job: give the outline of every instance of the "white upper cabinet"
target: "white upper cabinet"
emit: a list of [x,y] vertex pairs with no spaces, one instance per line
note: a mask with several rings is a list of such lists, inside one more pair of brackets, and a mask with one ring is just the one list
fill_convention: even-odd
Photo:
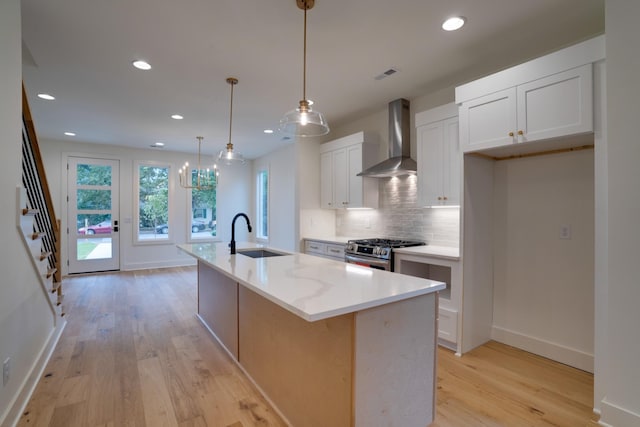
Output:
[[347,208],[378,208],[378,180],[373,178],[360,177],[356,175],[376,162],[378,151],[377,143],[372,142],[372,136],[359,131],[359,133],[322,144],[320,151],[321,173],[320,181],[321,185],[321,207],[330,209]]
[[459,106],[460,134],[460,145],[463,152],[473,152],[523,143],[552,139],[566,136],[593,132],[593,63],[601,59],[604,52],[604,37],[598,37],[579,44],[469,83],[456,88],[456,102]]
[[459,143],[459,135],[458,110],[454,103],[416,114],[418,169],[418,198],[420,206],[437,206],[460,205],[461,165],[461,157]]
[[593,131],[593,100],[592,65],[588,64],[583,66],[494,93],[462,103],[460,109],[461,144],[464,152],[469,152],[519,143],[547,139]]

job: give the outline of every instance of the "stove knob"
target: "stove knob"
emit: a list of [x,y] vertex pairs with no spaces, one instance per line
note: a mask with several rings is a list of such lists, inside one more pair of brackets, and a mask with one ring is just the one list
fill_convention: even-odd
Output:
[[387,251],[385,248],[383,251],[382,249],[381,255],[385,256],[386,254],[387,256]]
[[375,249],[375,253],[376,255],[380,255],[381,253],[381,249],[380,247],[376,247]]

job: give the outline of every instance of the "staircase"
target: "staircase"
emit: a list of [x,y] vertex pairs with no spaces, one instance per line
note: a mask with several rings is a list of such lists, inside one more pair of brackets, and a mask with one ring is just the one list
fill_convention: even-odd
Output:
[[19,211],[17,217],[17,225],[21,232],[26,249],[40,278],[41,285],[48,295],[52,308],[56,314],[56,318],[64,316],[62,285],[60,270],[60,221],[56,218],[36,135],[24,87],[22,88],[23,102],[22,186],[17,189],[17,204]]
[[[33,263],[34,268],[38,273],[41,285],[44,291],[48,294],[51,307],[56,315],[56,319],[65,315],[63,303],[64,296],[62,292],[62,282],[55,280],[57,269],[55,265],[51,265],[50,260],[54,253],[46,249],[47,234],[44,232],[39,232],[36,219],[42,213],[37,209],[28,208],[28,204],[27,189],[18,186],[17,191],[18,205],[20,208],[18,215],[18,227],[21,231],[25,247]],[[58,219],[57,227],[59,230],[60,226]]]

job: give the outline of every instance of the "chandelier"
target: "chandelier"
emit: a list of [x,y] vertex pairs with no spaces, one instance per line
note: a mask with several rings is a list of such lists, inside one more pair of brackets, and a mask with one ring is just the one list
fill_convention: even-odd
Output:
[[203,138],[201,135],[196,137],[198,144],[197,168],[192,171],[189,167],[189,163],[187,161],[179,170],[179,182],[182,187],[187,189],[206,190],[214,189],[218,181],[219,172],[215,163],[212,168],[203,169],[201,166],[201,146]]

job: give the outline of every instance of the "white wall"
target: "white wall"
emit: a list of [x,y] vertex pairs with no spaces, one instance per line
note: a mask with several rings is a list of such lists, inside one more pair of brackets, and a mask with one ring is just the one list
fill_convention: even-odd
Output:
[[[120,246],[121,270],[130,270],[194,264],[193,258],[177,250],[176,244],[185,243],[189,235],[189,229],[191,209],[187,202],[188,191],[178,185],[177,173],[179,167],[187,160],[192,164],[196,164],[197,156],[155,149],[141,150],[116,146],[52,140],[41,140],[40,146],[55,206],[56,213],[62,222],[62,229],[66,231],[67,223],[66,212],[67,160],[70,155],[89,157],[118,159],[120,166]],[[169,241],[151,245],[139,245],[134,242],[135,230],[134,225],[135,169],[138,161],[150,161],[171,165],[170,202],[170,223],[182,226],[172,227]],[[251,204],[251,162],[246,165],[221,166],[221,173],[217,196],[217,240],[230,241],[231,221],[236,212],[249,212]],[[67,274],[68,240],[63,234],[62,245],[63,274]],[[246,228],[237,227],[236,240],[241,241],[249,239]]]
[[299,251],[299,223],[297,187],[297,174],[298,168],[296,164],[297,159],[295,143],[255,160],[251,179],[253,184],[252,211],[252,223],[256,222],[256,199],[255,195],[256,177],[257,171],[266,168],[269,172],[269,208],[268,241],[264,242],[271,247],[291,251]]
[[[492,338],[505,343],[593,372],[594,295],[594,150],[540,156],[496,162],[494,166],[494,215],[493,219],[494,241],[494,302]],[[571,227],[571,239],[560,239],[560,229],[563,224]]]
[[21,33],[20,0],[2,0],[0,4],[0,100],[0,139],[2,143],[2,155],[0,159],[0,199],[0,240],[4,249],[0,258],[0,270],[2,277],[0,288],[0,364],[10,357],[11,372],[8,383],[0,388],[0,424],[13,422],[5,418],[15,416],[22,402],[18,400],[21,392],[31,386],[31,374],[38,369],[37,360],[46,347],[54,330],[54,314],[48,302],[48,298],[41,287],[17,228],[17,216],[16,187],[21,184]]
[[640,426],[640,279],[638,274],[640,231],[638,220],[640,216],[640,166],[640,138],[638,134],[638,101],[640,97],[640,57],[637,51],[637,42],[640,38],[640,29],[636,20],[640,15],[640,2],[633,0],[608,0],[605,4],[606,8],[607,90],[608,222],[608,300],[606,334],[608,340],[606,347],[605,396],[602,403],[602,422],[614,426]]

